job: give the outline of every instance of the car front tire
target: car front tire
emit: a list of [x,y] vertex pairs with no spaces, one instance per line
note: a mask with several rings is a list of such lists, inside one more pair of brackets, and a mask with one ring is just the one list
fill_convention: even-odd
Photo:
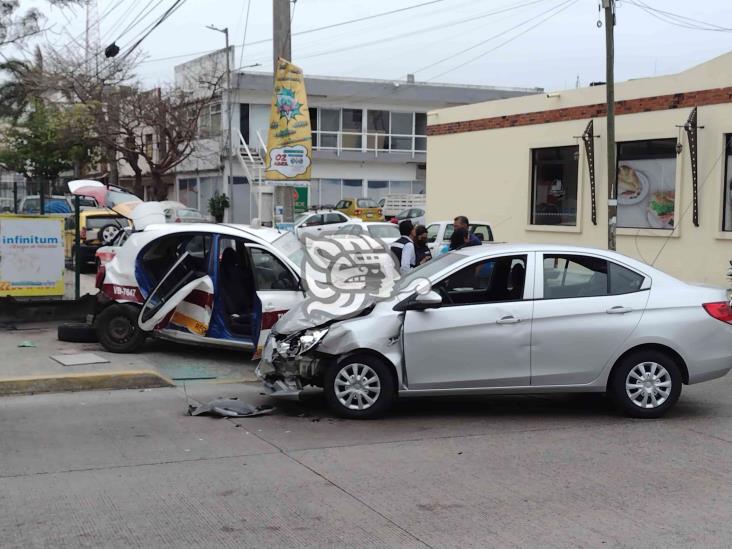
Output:
[[675,405],[681,393],[682,383],[682,377],[680,367],[674,359],[662,351],[648,350],[633,353],[622,359],[614,368],[608,388],[611,396],[616,404],[626,416],[638,418],[657,418],[662,416]]
[[118,303],[109,306],[98,315],[95,321],[95,327],[99,341],[107,351],[117,353],[133,353],[139,350],[144,343],[147,333],[141,330],[138,324],[139,309],[135,305]]
[[354,355],[340,361],[327,370],[324,379],[324,389],[327,402],[330,408],[339,416],[354,419],[371,419],[384,414],[392,405],[396,395],[396,384],[390,368],[383,360],[372,356],[364,355]]

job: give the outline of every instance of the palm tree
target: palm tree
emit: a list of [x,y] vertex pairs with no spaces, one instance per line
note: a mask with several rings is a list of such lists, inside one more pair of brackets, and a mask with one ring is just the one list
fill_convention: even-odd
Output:
[[33,60],[8,59],[0,64],[0,73],[5,73],[8,77],[4,82],[0,83],[0,118],[5,118],[17,122],[28,110],[30,105],[42,95],[43,57],[40,48],[36,47],[34,53]]

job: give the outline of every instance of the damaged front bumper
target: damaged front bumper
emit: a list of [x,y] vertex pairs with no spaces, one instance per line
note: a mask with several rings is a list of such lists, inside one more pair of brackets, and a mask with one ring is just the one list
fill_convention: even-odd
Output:
[[255,373],[261,382],[265,392],[274,397],[290,399],[298,399],[305,385],[319,385],[324,357],[318,355],[312,351],[294,356],[283,356],[276,349],[279,336],[271,334],[266,341],[259,364],[255,369]]

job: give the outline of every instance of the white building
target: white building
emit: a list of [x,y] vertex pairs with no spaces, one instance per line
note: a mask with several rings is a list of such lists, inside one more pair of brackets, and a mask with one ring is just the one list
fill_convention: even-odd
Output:
[[[418,83],[413,81],[395,81],[307,76],[307,66],[305,70],[314,146],[312,176],[308,194],[308,205],[332,205],[345,197],[371,197],[377,199],[391,193],[425,193],[426,141],[427,112],[434,109],[537,93],[543,91],[538,88],[529,89]],[[200,136],[196,153],[177,169],[174,195],[170,197],[207,213],[207,199],[217,191],[233,196],[233,222],[246,222],[257,214],[243,166],[237,157],[232,160],[232,191],[226,191],[229,166],[222,146],[228,126],[225,93],[223,101],[211,105],[208,115],[201,121]],[[240,135],[254,153],[262,151],[266,142],[273,82],[271,73],[240,72],[232,74],[232,120],[233,150],[236,154]],[[192,86],[192,77],[215,64],[220,68],[222,53],[202,57],[176,67],[176,85]]]

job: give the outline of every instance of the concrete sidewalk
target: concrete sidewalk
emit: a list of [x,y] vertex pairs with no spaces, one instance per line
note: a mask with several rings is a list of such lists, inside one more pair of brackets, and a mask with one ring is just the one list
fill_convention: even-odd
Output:
[[[0,332],[0,351],[2,355],[0,362],[0,395],[104,389],[124,389],[173,386],[173,382],[156,368],[142,355],[119,355],[103,352],[99,344],[68,343],[57,340],[57,323],[20,324]],[[71,355],[80,353],[92,353],[106,359],[107,363],[72,366],[65,366],[50,357],[54,355]]]
[[[251,361],[248,354],[237,351],[193,347],[149,339],[140,353],[132,354],[107,353],[99,343],[73,343],[58,341],[57,336],[57,322],[19,324],[0,331],[0,395],[86,390],[143,388],[173,386],[177,381],[220,383],[249,383],[257,381],[253,371],[257,362]],[[80,353],[92,353],[110,361],[106,363],[74,366],[64,366],[50,357],[54,355],[68,355]],[[32,347],[23,347],[24,342],[29,342]]]

